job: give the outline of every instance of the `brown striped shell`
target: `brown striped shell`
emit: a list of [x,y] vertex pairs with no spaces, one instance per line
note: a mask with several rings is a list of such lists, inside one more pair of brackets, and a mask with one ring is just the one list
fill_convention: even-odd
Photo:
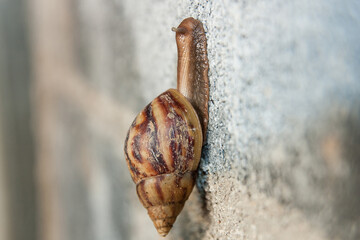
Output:
[[133,180],[136,184],[137,193],[143,205],[148,211],[148,213],[160,235],[165,236],[170,230],[178,215],[182,209],[194,186],[197,168],[200,160],[203,137],[200,122],[195,110],[187,99],[175,89],[170,89],[153,100],[135,119],[128,133],[125,145],[125,153],[128,166]]

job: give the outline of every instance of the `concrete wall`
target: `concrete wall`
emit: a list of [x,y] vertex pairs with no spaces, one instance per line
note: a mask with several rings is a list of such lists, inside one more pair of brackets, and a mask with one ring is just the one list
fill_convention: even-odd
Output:
[[158,239],[157,233],[138,200],[123,157],[123,144],[126,131],[135,115],[156,96],[167,89],[176,86],[176,48],[172,26],[177,26],[183,18],[191,16],[203,21],[208,41],[208,54],[210,65],[210,116],[207,139],[203,151],[197,186],[167,239],[358,239],[360,234],[360,3],[355,0],[287,1],[283,0],[261,1],[171,1],[31,0],[29,4],[34,70],[33,100],[36,108],[37,156],[37,174],[40,197],[41,216],[40,221],[42,239]]

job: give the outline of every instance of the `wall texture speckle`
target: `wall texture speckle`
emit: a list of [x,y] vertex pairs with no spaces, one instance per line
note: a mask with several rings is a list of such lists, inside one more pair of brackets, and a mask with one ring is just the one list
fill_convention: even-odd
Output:
[[[135,188],[127,171],[122,151],[125,134],[137,112],[160,93],[176,85],[176,49],[174,33],[170,29],[184,18],[191,16],[203,22],[208,42],[208,56],[210,64],[210,119],[196,187],[167,239],[358,239],[360,235],[360,27],[360,3],[355,0],[286,1],[282,0],[260,1],[139,1],[121,0],[105,1],[98,0],[56,1],[58,7],[49,12],[46,0],[33,0],[34,60],[47,59],[46,63],[38,60],[34,99],[42,122],[38,124],[39,164],[39,178],[55,183],[53,190],[43,183],[42,201],[49,203],[42,219],[53,219],[43,226],[43,239],[105,239],[158,239],[156,232],[136,196]],[[43,168],[60,171],[52,177],[42,173]],[[81,208],[66,208],[71,203],[80,204]],[[58,129],[50,137],[45,134],[52,128]],[[71,165],[74,172],[65,169]],[[49,197],[58,194],[61,198]],[[42,43],[47,43],[45,51]]]

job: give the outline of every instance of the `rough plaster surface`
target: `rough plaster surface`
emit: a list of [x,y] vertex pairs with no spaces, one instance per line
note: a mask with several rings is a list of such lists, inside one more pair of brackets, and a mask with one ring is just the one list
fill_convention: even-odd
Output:
[[[210,118],[207,138],[199,170],[197,186],[167,239],[358,239],[360,235],[360,60],[360,3],[355,1],[288,1],[282,0],[260,1],[122,1],[78,0],[72,4],[71,36],[74,40],[72,58],[74,66],[66,84],[53,84],[60,88],[53,105],[58,118],[49,121],[58,128],[53,140],[55,169],[60,172],[55,178],[59,187],[58,193],[61,197],[56,206],[64,209],[73,202],[83,203],[81,212],[76,206],[52,217],[66,223],[58,228],[66,232],[67,239],[128,239],[158,239],[155,229],[138,201],[122,155],[122,141],[134,115],[156,96],[176,84],[176,49],[174,33],[170,31],[172,26],[177,26],[183,18],[191,16],[203,21],[208,41],[208,56],[210,64]],[[57,165],[72,166],[73,173]],[[99,100],[86,105],[86,98]],[[113,123],[123,115],[121,124]],[[72,223],[82,223],[81,229]],[[77,98],[68,97],[73,94],[81,96]],[[94,115],[94,109],[102,113]],[[69,126],[78,130],[70,131]],[[44,118],[49,114],[44,110]],[[79,80],[80,85],[73,84]]]
[[[136,17],[131,28],[135,39],[137,65],[141,81],[140,86],[146,100],[174,84],[175,59],[173,35],[168,29],[170,25],[175,25],[188,15],[202,20],[207,32],[210,67],[210,117],[208,137],[199,172],[198,186],[205,200],[208,225],[201,228],[204,239],[282,239],[333,238],[356,239],[360,235],[359,168],[360,74],[360,4],[356,1],[214,1],[205,3],[201,1],[182,1],[174,8],[171,3],[160,2],[154,3],[142,3],[133,8],[131,3],[124,4],[128,18]],[[204,223],[204,219],[194,220],[190,217],[188,227]],[[188,214],[192,212],[189,205]],[[183,232],[190,230],[182,228]]]

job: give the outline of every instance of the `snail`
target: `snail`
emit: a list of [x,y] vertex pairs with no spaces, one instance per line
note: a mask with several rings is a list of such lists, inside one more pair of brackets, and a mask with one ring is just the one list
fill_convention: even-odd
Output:
[[160,236],[166,236],[172,227],[177,217],[181,211],[194,186],[202,148],[207,128],[208,118],[208,103],[209,95],[208,72],[208,64],[205,33],[201,22],[193,18],[188,18],[183,20],[177,28],[172,28],[176,33],[176,38],[178,53],[177,84],[177,89],[170,89],[159,95],[138,114],[132,124],[127,134],[124,147],[126,161],[132,178],[136,186],[137,194],[142,204],[147,210]]

